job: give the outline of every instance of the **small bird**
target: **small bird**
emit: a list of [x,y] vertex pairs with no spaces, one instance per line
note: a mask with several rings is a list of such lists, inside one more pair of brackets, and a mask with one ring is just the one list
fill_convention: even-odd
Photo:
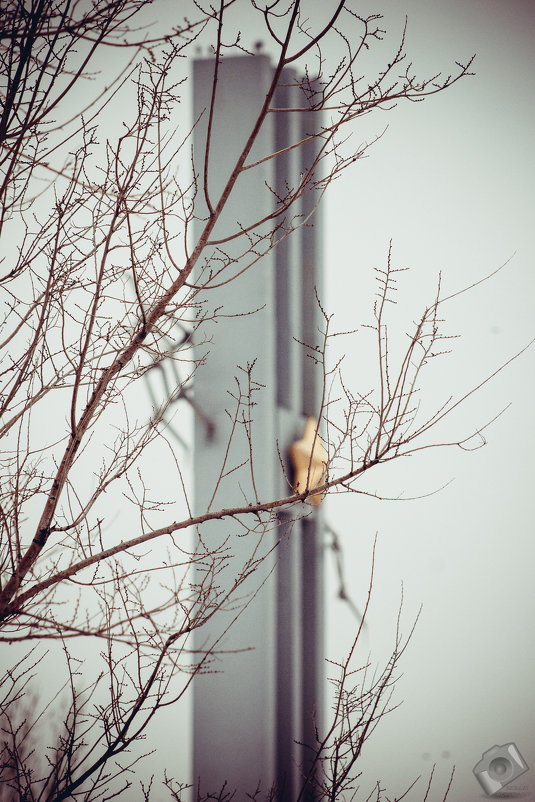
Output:
[[[317,423],[313,417],[308,417],[303,437],[290,446],[290,455],[294,470],[294,492],[300,493],[313,490],[321,484],[324,479],[327,462],[327,455],[317,431]],[[322,494],[313,494],[307,501],[315,506],[320,506],[322,499]]]

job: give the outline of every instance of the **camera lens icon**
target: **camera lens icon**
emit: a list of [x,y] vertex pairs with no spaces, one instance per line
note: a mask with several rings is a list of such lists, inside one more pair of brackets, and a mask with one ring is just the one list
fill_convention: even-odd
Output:
[[514,742],[500,746],[495,745],[490,748],[482,755],[482,759],[474,766],[473,771],[481,786],[487,795],[492,795],[499,791],[528,770],[528,767]]

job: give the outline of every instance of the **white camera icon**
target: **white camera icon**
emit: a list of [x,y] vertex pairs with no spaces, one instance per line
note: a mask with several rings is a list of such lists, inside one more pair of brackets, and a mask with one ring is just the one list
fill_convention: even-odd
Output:
[[491,795],[499,791],[528,770],[528,767],[514,742],[499,746],[495,745],[490,748],[482,755],[482,759],[474,766],[473,772],[486,794]]

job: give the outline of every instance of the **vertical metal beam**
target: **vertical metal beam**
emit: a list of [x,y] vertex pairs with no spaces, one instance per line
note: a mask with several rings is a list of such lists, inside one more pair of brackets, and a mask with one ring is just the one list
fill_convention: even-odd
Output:
[[[303,774],[308,775],[314,755],[309,747],[315,743],[317,730],[321,731],[324,699],[324,619],[323,538],[322,509],[302,522],[301,556],[302,674],[302,744],[301,762]],[[317,209],[318,193],[310,192],[302,196],[302,217],[309,222],[301,228],[301,262],[300,266],[301,284],[301,341],[311,349],[308,356],[302,349],[301,368],[302,386],[301,391],[303,416],[320,417],[323,391],[323,372],[310,356],[314,348],[323,349],[321,330],[323,322],[317,301],[322,298],[323,287],[322,254],[323,247],[321,217]],[[301,138],[307,141],[300,151],[301,162],[300,169],[304,174],[316,160],[319,139],[309,139],[310,135],[318,132],[321,123],[320,114],[304,112],[301,116]],[[303,802],[312,802],[316,797],[313,778],[306,788]]]

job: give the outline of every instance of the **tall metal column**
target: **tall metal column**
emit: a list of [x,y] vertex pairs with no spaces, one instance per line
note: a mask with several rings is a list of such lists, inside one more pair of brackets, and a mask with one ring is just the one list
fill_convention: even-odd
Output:
[[[201,794],[216,792],[225,784],[243,800],[260,786],[265,793],[276,784],[279,801],[296,799],[315,739],[315,726],[320,724],[323,695],[321,513],[304,508],[280,513],[277,526],[264,535],[236,536],[236,526],[223,520],[202,528],[202,539],[208,550],[220,546],[223,569],[215,580],[221,589],[231,588],[237,570],[259,548],[264,554],[281,541],[238,593],[246,606],[232,626],[238,607],[221,610],[196,631],[194,643],[198,658],[222,632],[206,671],[194,679],[194,782],[200,782]],[[261,501],[288,495],[289,488],[280,466],[278,451],[286,459],[290,444],[302,435],[305,417],[318,414],[321,375],[297,340],[313,345],[319,338],[314,286],[321,290],[319,214],[311,222],[281,242],[235,282],[202,292],[207,318],[202,327],[199,355],[206,357],[195,375],[195,401],[214,424],[211,437],[199,420],[195,434],[195,513],[237,505],[253,499],[252,478],[246,467],[250,445],[242,426],[229,449],[230,411],[239,384],[246,381],[245,367],[255,362],[252,376],[259,384],[252,413],[252,441],[255,464],[254,483]],[[208,170],[208,187],[211,198],[216,200],[252,127],[268,90],[273,70],[267,55],[226,57],[220,65]],[[245,173],[238,181],[214,236],[221,239],[241,226],[265,217],[275,208],[271,188],[295,184],[314,157],[311,146],[292,150]],[[198,191],[196,215],[203,216],[204,157],[214,61],[200,59],[194,63],[194,119],[198,121],[194,141]],[[294,111],[268,115],[249,160],[279,151],[310,133],[315,124],[313,114]],[[279,108],[298,108],[304,104],[289,72],[275,99]],[[238,257],[243,247],[233,241],[221,245],[221,258]],[[316,198],[305,195],[297,212],[307,216]],[[208,566],[201,563],[196,570],[196,583],[208,582]],[[214,493],[218,475],[226,459],[225,475]],[[196,235],[202,230],[202,220],[196,220]]]

